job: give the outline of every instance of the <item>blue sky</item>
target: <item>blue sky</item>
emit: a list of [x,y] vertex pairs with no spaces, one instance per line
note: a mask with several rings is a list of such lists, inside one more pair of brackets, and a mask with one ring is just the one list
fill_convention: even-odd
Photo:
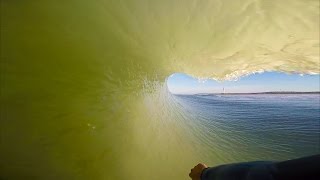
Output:
[[277,72],[265,72],[258,74],[254,74],[247,76],[241,78],[236,81],[228,81],[218,82],[214,80],[199,80],[197,79],[182,73],[176,73],[172,75],[168,78],[167,83],[169,91],[175,94],[184,94],[207,93],[221,93],[224,87],[226,93],[245,93],[273,91],[320,91],[320,75],[304,75],[302,76],[298,74],[288,74]]

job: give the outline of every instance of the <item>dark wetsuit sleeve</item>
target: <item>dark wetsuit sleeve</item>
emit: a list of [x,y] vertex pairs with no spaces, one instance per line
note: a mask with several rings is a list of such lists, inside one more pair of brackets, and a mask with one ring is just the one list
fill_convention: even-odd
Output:
[[274,177],[278,180],[290,180],[294,179],[309,180],[320,180],[320,154],[316,155],[302,158],[285,161],[277,163],[275,165],[277,171],[275,172]]
[[205,169],[202,173],[201,178],[201,180],[274,180],[272,173],[274,167],[274,163],[272,162],[249,162],[247,163],[241,163],[225,165],[209,168]]
[[313,156],[297,159],[280,162],[270,162],[266,161],[252,162],[232,164],[219,166],[205,169],[202,173],[201,180],[287,180],[291,179],[312,180],[320,180],[320,155]]

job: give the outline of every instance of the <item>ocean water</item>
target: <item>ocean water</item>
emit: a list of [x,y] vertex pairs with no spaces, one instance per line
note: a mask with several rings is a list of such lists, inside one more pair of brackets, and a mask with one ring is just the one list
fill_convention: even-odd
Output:
[[[286,99],[287,107],[283,109],[287,114],[279,112],[277,108],[283,107],[280,101],[268,100],[257,106],[238,99],[223,102],[206,99],[210,103],[203,103],[199,99],[192,103],[192,99],[175,97],[166,89],[166,78],[175,72],[182,72],[196,77],[222,80],[236,78],[256,72],[275,71],[290,73],[320,74],[319,47],[319,0],[237,0],[153,0],[67,0],[41,0],[25,1],[1,0],[0,12],[1,18],[0,57],[0,179],[21,180],[37,179],[86,180],[186,180],[191,167],[201,161],[211,166],[241,160],[291,158],[316,152],[316,134],[313,133],[318,126],[311,126],[316,116],[311,106],[305,106],[309,101],[294,103]],[[221,102],[221,108],[210,108],[209,104],[216,102]],[[295,141],[289,141],[288,135],[295,136]],[[247,111],[240,111],[248,107],[252,107]],[[293,112],[296,118],[292,120]]]
[[[190,132],[195,135],[199,139],[201,146],[206,146],[208,158],[216,157],[212,159],[208,159],[209,162],[244,161],[249,159],[276,160],[281,160],[310,155],[320,153],[320,94],[256,94],[254,95],[174,95],[174,98],[181,108],[189,116],[186,120],[191,122],[193,127],[197,127]],[[224,156],[219,156],[219,154],[224,154]]]

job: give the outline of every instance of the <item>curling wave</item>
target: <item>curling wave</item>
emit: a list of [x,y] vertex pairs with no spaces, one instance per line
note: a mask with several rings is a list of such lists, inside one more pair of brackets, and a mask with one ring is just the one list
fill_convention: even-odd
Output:
[[[187,111],[166,89],[165,80],[167,76],[175,72],[184,72],[200,78],[204,77],[220,80],[237,78],[252,73],[266,71],[280,71],[290,73],[316,74],[320,73],[319,48],[319,0],[287,0],[277,1],[249,0],[233,1],[229,0],[169,1],[125,0],[65,1],[17,1],[1,0],[1,122],[0,174],[6,179],[171,179],[185,179],[191,166],[199,161],[204,161],[208,158],[203,153],[207,147],[201,148],[197,136],[203,136],[190,119]],[[233,158],[218,158],[220,162],[230,162]],[[225,156],[221,151],[217,156]]]

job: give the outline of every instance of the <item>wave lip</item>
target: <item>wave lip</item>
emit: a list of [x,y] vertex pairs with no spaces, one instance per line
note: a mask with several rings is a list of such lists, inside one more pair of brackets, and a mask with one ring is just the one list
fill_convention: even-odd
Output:
[[[207,0],[199,1],[187,0],[183,2],[175,0],[167,1],[130,0],[114,1],[107,0],[85,1],[54,1],[50,0],[32,1],[3,1],[1,3],[1,73],[0,114],[1,140],[0,157],[1,175],[6,179],[20,179],[24,177],[44,179],[185,179],[187,174],[185,170],[193,166],[195,162],[206,159],[197,156],[202,149],[196,149],[196,141],[188,139],[190,135],[180,123],[182,118],[175,119],[170,117],[182,117],[187,115],[173,109],[181,109],[181,104],[174,104],[163,91],[163,83],[167,76],[175,72],[182,72],[199,77],[213,78],[218,80],[231,79],[255,72],[266,71],[275,71],[319,74],[319,0],[277,0],[259,1],[243,0],[235,1]],[[149,172],[144,171],[147,163]]]

